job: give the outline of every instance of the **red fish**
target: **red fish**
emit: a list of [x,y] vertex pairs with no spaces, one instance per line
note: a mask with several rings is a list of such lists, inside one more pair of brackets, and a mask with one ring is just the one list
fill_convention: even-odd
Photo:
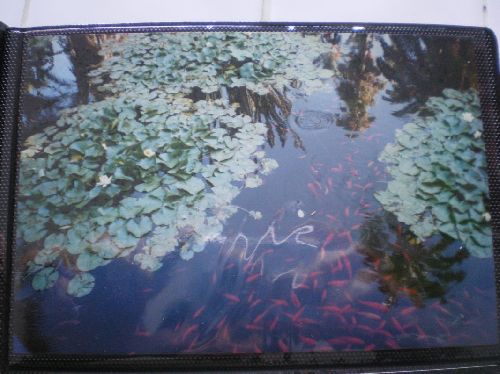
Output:
[[372,351],[374,350],[376,346],[374,344],[371,344],[367,345],[364,349],[364,351]]
[[448,328],[445,323],[438,318],[439,317],[434,317],[434,319],[441,329],[443,329],[447,335],[450,335],[450,332]]
[[450,312],[445,308],[442,305],[441,306],[439,302],[436,302],[432,304],[431,307],[449,316],[453,316],[451,312]]
[[388,312],[388,310],[389,310],[387,306],[381,303],[369,301],[364,301],[360,300],[359,303],[366,306],[371,308],[380,312]]
[[145,288],[141,291],[144,293],[149,293],[153,292],[153,288]]
[[323,274],[325,273],[321,271],[315,271],[317,272],[313,272],[309,273],[308,277],[312,279],[314,279]]
[[368,312],[357,312],[357,314],[366,318],[374,320],[381,320],[381,317],[378,315],[374,313]]
[[193,349],[196,345],[197,341],[198,343],[199,334],[194,337],[194,338],[191,342],[188,348],[189,351],[193,350]]
[[349,207],[345,207],[344,210],[344,215],[345,217],[349,217],[350,215],[350,211]]
[[282,352],[289,352],[289,348],[287,344],[281,339],[278,340],[278,345]]
[[253,304],[250,304],[249,308],[253,308],[262,302],[262,300],[261,299],[257,299],[253,302],[251,303]]
[[253,323],[254,325],[258,323],[264,318],[268,311],[269,310],[265,310],[265,311],[258,315],[257,315],[253,321]]
[[317,198],[320,197],[320,194],[315,185],[316,184],[310,183],[309,184],[308,182],[307,187],[312,194]]
[[332,232],[331,230],[325,239],[322,245],[323,249],[324,248],[330,244],[333,240],[335,235],[333,231]]
[[376,329],[375,328],[374,333],[382,335],[387,338],[391,338],[395,337],[389,332],[382,329]]
[[421,339],[426,339],[427,337],[426,333],[423,330],[418,324],[415,324],[415,327],[418,333],[418,338],[416,339],[423,340]]
[[272,299],[271,302],[276,306],[287,306],[289,305],[287,301],[282,299]]
[[255,281],[256,279],[260,277],[260,273],[256,273],[256,274],[251,275],[245,279],[245,282],[248,283]]
[[269,326],[269,330],[271,330],[271,331],[275,329],[277,325],[278,321],[278,316],[276,316],[272,321]]
[[345,267],[348,273],[349,280],[350,279],[352,279],[352,267],[350,261],[346,255],[343,255],[342,258],[343,258]]
[[409,307],[403,308],[400,313],[403,316],[407,316],[411,314],[417,310],[417,308],[415,307],[411,306]]
[[330,168],[331,171],[335,173],[339,173],[343,171],[343,166],[340,164],[339,163],[337,167],[334,167]]
[[321,301],[322,303],[326,300],[327,296],[327,290],[325,289],[324,288],[321,294]]
[[372,334],[374,333],[374,329],[371,327],[367,325],[361,324],[357,324],[356,327],[357,328],[366,332],[370,334]]
[[363,188],[363,190],[366,190],[373,187],[373,183],[370,182],[366,184]]
[[309,345],[316,345],[317,343],[318,342],[314,339],[307,337],[299,335],[299,338],[304,344]]
[[290,300],[291,300],[294,307],[299,308],[300,308],[302,304],[301,304],[299,299],[295,293],[295,292],[292,291],[290,294]]
[[303,307],[299,309],[296,314],[291,317],[293,318],[291,318],[293,322],[297,321],[300,318],[304,311],[305,307]]
[[333,179],[331,177],[327,177],[327,184],[330,190],[334,189],[333,188]]
[[192,317],[194,319],[198,317],[202,314],[205,309],[205,306],[202,306],[202,307],[195,311],[195,312]]
[[356,345],[365,344],[365,341],[357,337],[345,336],[335,338],[329,339],[327,341],[332,344],[337,345],[350,345],[348,344]]
[[198,324],[194,324],[187,328],[182,336],[182,341],[183,341],[192,333],[198,329]]
[[137,328],[134,333],[135,336],[143,337],[147,337],[151,336],[151,333],[149,331],[145,330],[141,330]]
[[393,325],[396,329],[397,330],[402,334],[406,333],[402,326],[396,318],[392,317],[391,316],[391,321]]
[[347,313],[347,312],[351,311],[352,307],[352,306],[348,304],[346,305],[345,306],[341,308],[341,312],[343,313]]
[[328,282],[328,285],[335,287],[342,287],[346,286],[349,282],[349,280],[332,280]]
[[221,328],[225,323],[227,317],[226,316],[224,317],[217,323],[216,327],[217,329],[221,329]]
[[409,295],[410,296],[416,296],[418,294],[417,290],[413,289],[414,288],[400,287],[399,289],[400,291],[405,293]]
[[261,327],[254,324],[246,324],[245,326],[245,330],[246,329],[250,331],[258,331],[263,329]]
[[319,307],[320,310],[328,312],[332,312],[337,314],[341,314],[342,312],[341,308],[338,307],[333,305],[329,305],[325,306]]
[[385,342],[388,347],[392,349],[398,349],[400,348],[398,343],[393,339],[387,339],[386,342]]
[[225,293],[223,296],[230,301],[235,303],[239,303],[240,301],[239,297],[233,294]]

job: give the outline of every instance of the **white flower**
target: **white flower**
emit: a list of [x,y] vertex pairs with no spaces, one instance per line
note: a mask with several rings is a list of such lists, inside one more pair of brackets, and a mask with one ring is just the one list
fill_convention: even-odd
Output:
[[105,187],[111,184],[112,177],[108,177],[107,175],[103,175],[99,176],[99,181],[96,185],[98,186]]
[[470,112],[466,112],[462,114],[462,119],[467,122],[472,122],[474,120],[474,116]]
[[143,152],[145,156],[149,158],[155,155],[155,152],[153,150],[149,149],[145,149]]
[[477,131],[473,134],[474,138],[475,138],[477,139],[481,137],[482,135],[483,134],[479,131]]
[[483,215],[483,219],[487,222],[491,221],[491,217],[492,218],[490,213],[486,212]]
[[107,150],[108,148],[108,146],[104,143],[101,144],[104,150]]
[[305,214],[303,210],[302,209],[298,209],[297,214],[299,218],[304,218]]
[[262,218],[262,213],[259,211],[250,211],[248,212],[250,216],[251,216],[256,220],[258,220]]

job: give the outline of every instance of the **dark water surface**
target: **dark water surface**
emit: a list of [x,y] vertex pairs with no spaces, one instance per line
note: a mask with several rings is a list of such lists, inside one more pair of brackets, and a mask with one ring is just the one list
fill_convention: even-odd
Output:
[[[92,271],[98,282],[90,295],[82,298],[69,297],[62,288],[57,286],[42,292],[31,291],[29,281],[17,292],[14,322],[16,352],[106,353],[182,353],[373,350],[406,348],[484,345],[497,343],[496,303],[493,260],[472,257],[449,261],[444,269],[431,266],[433,258],[453,258],[461,244],[435,237],[420,245],[407,243],[409,231],[384,210],[372,194],[385,189],[389,178],[378,158],[386,144],[394,141],[394,131],[410,121],[411,114],[396,115],[407,103],[395,103],[385,99],[394,86],[389,80],[373,97],[373,104],[365,106],[366,129],[352,132],[344,126],[340,114],[351,111],[338,90],[341,81],[333,80],[329,87],[306,98],[292,94],[292,111],[286,122],[302,139],[304,151],[294,146],[290,138],[284,145],[266,146],[266,155],[280,164],[259,188],[242,190],[232,204],[263,213],[261,220],[251,220],[242,209],[228,220],[220,243],[211,243],[189,261],[181,260],[175,252],[165,258],[162,268],[152,273],[144,272],[124,258]],[[452,281],[447,271],[462,272],[465,276],[462,282]],[[386,243],[385,247],[371,250],[379,234]],[[425,269],[419,277],[411,275],[418,269]]]

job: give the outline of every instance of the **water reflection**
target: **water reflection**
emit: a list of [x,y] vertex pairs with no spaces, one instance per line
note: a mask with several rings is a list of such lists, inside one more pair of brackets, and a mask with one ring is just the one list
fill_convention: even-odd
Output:
[[368,266],[365,275],[368,280],[378,282],[380,291],[386,295],[386,305],[394,305],[400,295],[407,295],[417,307],[422,307],[427,299],[438,299],[445,303],[447,293],[452,286],[464,280],[466,274],[460,266],[464,260],[469,257],[469,252],[451,239],[446,237],[438,237],[428,243],[419,243],[413,234],[390,213],[381,213],[366,219],[360,229],[360,242],[357,249],[365,258],[365,262]]
[[337,45],[339,51],[342,47],[342,52],[338,51],[341,57],[338,66],[339,74],[337,92],[346,105],[337,121],[337,125],[351,131],[350,136],[356,135],[352,132],[362,131],[370,126],[374,119],[369,113],[369,109],[374,103],[375,95],[384,88],[385,84],[380,71],[376,65],[373,54],[374,42],[375,35],[371,34],[351,34],[341,46]]
[[[376,159],[404,122],[390,114],[394,109],[399,115],[417,110],[425,99],[436,92],[432,79],[438,80],[437,86],[464,87],[475,84],[467,63],[466,43],[454,42],[449,46],[433,39],[355,34],[340,38],[324,39],[333,46],[329,60],[323,55],[324,66],[339,71],[326,92],[298,97],[293,87],[286,90],[273,89],[262,96],[243,87],[224,87],[208,95],[195,88],[189,98],[200,101],[224,98],[237,107],[237,111],[267,124],[267,147],[263,147],[280,166],[256,191],[244,191],[237,197],[238,211],[225,226],[223,235],[187,263],[172,253],[163,258],[164,267],[151,274],[130,265],[131,259],[120,259],[93,272],[99,281],[93,293],[76,301],[59,286],[38,294],[29,284],[17,291],[15,332],[31,352],[100,352],[127,353],[327,351],[388,349],[480,344],[496,341],[495,329],[480,328],[496,325],[493,269],[491,260],[467,259],[469,254],[456,243],[440,237],[421,244],[392,215],[384,214],[372,193],[385,187],[384,165]],[[96,53],[101,39],[81,36],[40,42],[30,58],[34,67],[28,80],[38,86],[27,94],[34,106],[26,108],[31,123],[53,122],[58,109],[105,98],[104,94],[88,84],[86,74],[100,58]],[[440,53],[455,60],[439,81],[443,68],[434,60]],[[251,220],[241,207],[264,212],[259,219]],[[62,273],[60,282],[64,287],[72,274]],[[30,260],[29,248],[25,247],[25,257],[19,256],[20,263]],[[74,267],[68,257],[60,257],[67,268]],[[289,144],[292,139],[294,147],[308,152],[296,152]],[[476,290],[477,286],[489,285],[486,290]],[[83,63],[82,54],[90,57]],[[389,101],[382,101],[383,92]]]
[[[23,121],[29,129],[37,130],[35,126],[57,121],[59,110],[76,105],[88,103],[96,92],[89,86],[88,72],[101,61],[102,57],[98,55],[99,43],[102,38],[95,35],[69,35],[71,36],[43,37],[29,38],[29,48],[27,48],[26,65],[30,67],[24,71],[26,83],[23,100],[30,103],[23,107]],[[22,135],[29,135],[28,131]]]
[[417,37],[406,35],[392,35],[387,38],[381,38],[380,42],[383,50],[383,56],[377,58],[377,65],[385,77],[393,84],[392,88],[387,90],[386,99],[395,104],[403,104],[402,108],[395,111],[394,114],[399,116],[417,112],[430,96],[440,96],[444,88],[451,88],[461,90],[466,90],[470,88],[477,88],[477,78],[474,63],[474,51],[469,40],[429,37],[431,36]]

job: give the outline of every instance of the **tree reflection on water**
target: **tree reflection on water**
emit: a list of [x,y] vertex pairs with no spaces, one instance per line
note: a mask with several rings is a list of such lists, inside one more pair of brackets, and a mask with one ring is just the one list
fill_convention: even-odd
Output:
[[365,257],[364,263],[369,267],[365,274],[368,279],[378,282],[380,291],[387,295],[386,304],[391,305],[396,304],[399,294],[406,294],[417,307],[422,307],[426,299],[438,299],[445,303],[447,293],[453,284],[461,282],[467,274],[458,267],[469,255],[468,251],[458,246],[450,237],[439,237],[431,239],[428,243],[418,243],[414,236],[390,213],[383,213],[369,218],[362,224],[360,241],[357,251]]
[[398,116],[417,112],[430,96],[439,96],[445,88],[464,90],[477,87],[477,79],[474,62],[474,50],[471,46],[470,41],[462,39],[438,38],[429,36],[417,38],[409,35],[392,35],[387,38],[381,38],[380,42],[383,50],[383,57],[377,58],[377,65],[383,74],[392,84],[392,89],[388,89],[386,99],[395,104],[404,104],[403,108],[393,112]]
[[350,50],[342,59],[342,62],[338,64],[339,76],[339,82],[337,88],[338,95],[345,103],[346,107],[344,112],[337,121],[337,125],[351,131],[361,131],[367,129],[375,118],[368,113],[368,110],[374,103],[375,96],[385,85],[381,77],[380,71],[376,65],[373,55],[374,34],[351,34],[345,43]]

